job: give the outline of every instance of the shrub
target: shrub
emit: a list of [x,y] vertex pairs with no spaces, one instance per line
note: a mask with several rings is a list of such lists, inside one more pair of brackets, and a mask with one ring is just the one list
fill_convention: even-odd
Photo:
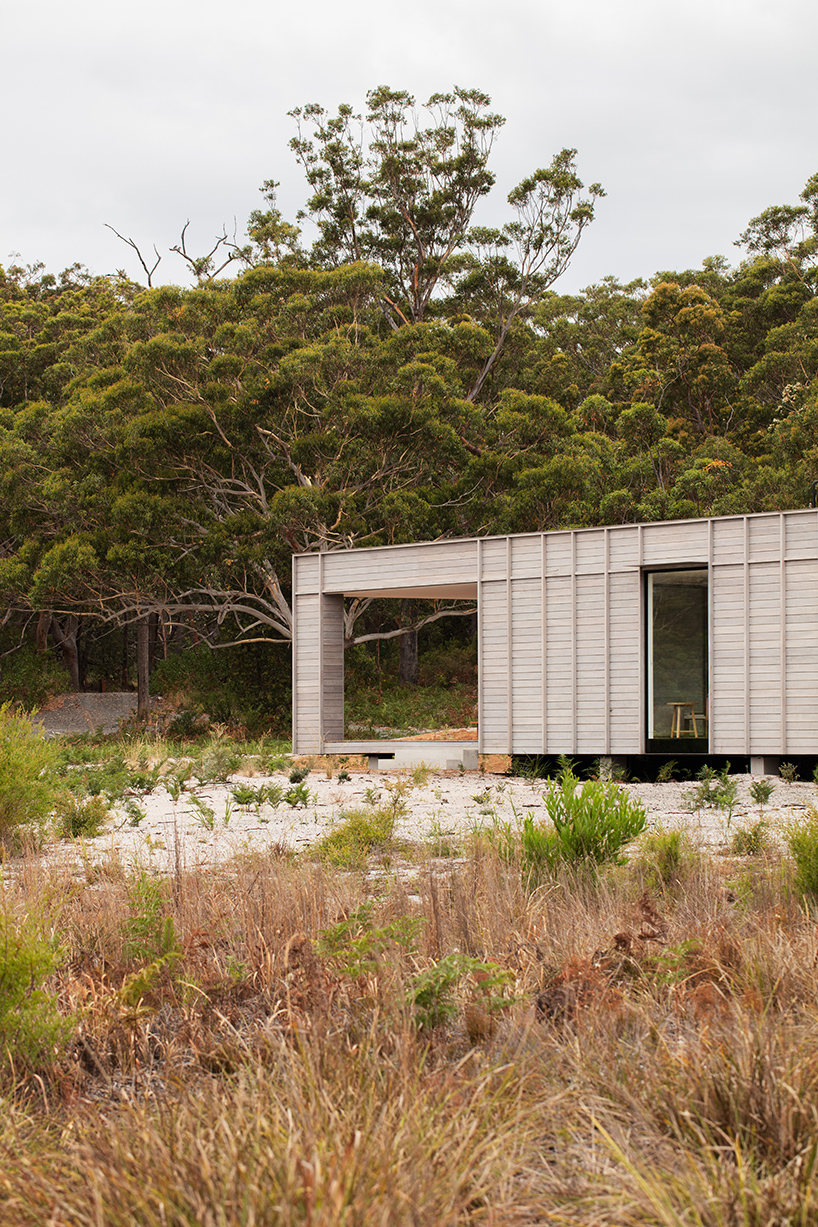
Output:
[[738,856],[760,855],[768,844],[767,831],[767,823],[761,818],[750,826],[741,828],[735,832],[730,849],[732,854]]
[[666,831],[660,830],[647,834],[640,847],[639,866],[653,888],[666,890],[676,888],[688,879],[699,858],[686,832],[679,830]]
[[11,842],[21,827],[42,824],[51,811],[54,803],[55,783],[52,771],[56,757],[55,749],[31,723],[24,713],[7,703],[0,706],[0,843]]
[[799,825],[791,828],[787,836],[787,842],[795,863],[795,884],[798,891],[814,906],[818,901],[818,811],[812,806],[808,809],[806,819]]
[[341,813],[338,825],[315,845],[315,851],[319,858],[337,867],[360,868],[368,855],[377,850],[383,851],[388,849],[392,841],[395,817],[390,807],[371,810],[351,809]]
[[565,770],[542,797],[555,831],[557,842],[554,849],[559,858],[571,863],[585,862],[595,864],[619,860],[619,850],[643,832],[647,819],[642,802],[631,800],[626,790],[613,783],[587,781],[582,784],[570,770]]
[[65,1043],[71,1022],[60,1017],[55,996],[44,987],[44,981],[56,970],[61,958],[53,946],[35,930],[31,924],[19,925],[8,916],[0,914],[0,1048],[3,1058],[17,1070],[41,1067],[52,1062],[58,1049]]
[[96,837],[101,833],[111,815],[101,794],[85,798],[78,798],[70,793],[63,793],[57,800],[54,811],[58,832],[62,838]]

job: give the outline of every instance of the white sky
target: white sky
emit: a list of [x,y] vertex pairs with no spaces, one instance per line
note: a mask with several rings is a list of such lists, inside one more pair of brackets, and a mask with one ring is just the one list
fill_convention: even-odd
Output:
[[[612,273],[624,281],[663,269],[696,268],[708,254],[741,259],[733,243],[750,219],[771,204],[793,203],[818,164],[818,4],[813,0],[538,0],[412,0],[360,0],[354,5],[318,0],[302,6],[266,0],[146,0],[130,5],[121,0],[7,0],[2,17],[0,263],[43,261],[52,272],[79,260],[98,274],[122,268],[141,280],[137,259],[103,226],[107,221],[144,247],[166,252],[190,217],[189,246],[200,254],[224,225],[242,230],[264,179],[280,179],[279,206],[290,221],[306,197],[306,185],[287,144],[294,129],[285,112],[309,101],[363,107],[365,91],[382,83],[408,90],[419,100],[455,85],[481,88],[507,120],[491,158],[498,184],[478,220],[502,224],[506,192],[563,146],[576,146],[581,177],[602,182],[608,194],[559,288],[567,293]],[[185,280],[177,257],[166,256],[156,281]]]

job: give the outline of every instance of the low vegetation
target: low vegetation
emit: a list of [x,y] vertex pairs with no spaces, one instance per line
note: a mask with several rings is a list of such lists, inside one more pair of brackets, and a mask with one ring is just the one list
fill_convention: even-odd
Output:
[[[189,1227],[195,1224],[533,1223],[710,1225],[812,1222],[816,1216],[816,931],[818,818],[810,811],[780,851],[752,828],[732,857],[712,857],[679,832],[642,831],[645,816],[615,784],[590,781],[580,788],[566,764],[558,781],[544,786],[545,818],[502,831],[491,824],[462,837],[456,858],[397,845],[394,828],[416,779],[386,779],[357,810],[344,812],[322,842],[296,855],[278,847],[205,870],[150,873],[110,854],[94,866],[56,866],[32,850],[4,865],[0,916],[0,1222],[61,1227]],[[185,746],[147,740],[67,747],[57,763],[65,825],[104,815],[110,781],[158,771],[166,782],[201,770],[218,737]],[[264,805],[267,786],[233,783],[234,806]],[[534,834],[552,848],[531,872]],[[487,778],[477,799],[488,808],[498,784]],[[243,744],[244,757],[271,756],[273,747]],[[288,788],[310,789],[309,772]]]

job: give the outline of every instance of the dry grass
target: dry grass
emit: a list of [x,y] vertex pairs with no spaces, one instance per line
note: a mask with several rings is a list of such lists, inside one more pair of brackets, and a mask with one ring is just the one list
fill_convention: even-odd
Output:
[[[467,860],[441,874],[438,862],[422,866],[410,890],[398,874],[374,897],[368,878],[274,856],[157,880],[125,870],[87,882],[27,859],[4,882],[5,913],[19,920],[36,915],[39,931],[55,935],[65,954],[53,986],[71,1027],[71,1044],[46,1068],[24,1070],[7,1062],[0,1084],[0,1223],[62,1227],[392,1224],[516,1223],[763,1225],[818,1222],[818,989],[818,935],[782,864],[770,859],[732,864],[729,884],[718,864],[700,857],[687,861],[684,881],[660,886],[641,866],[617,867],[596,877],[568,871],[527,894],[519,863],[478,842]],[[513,992],[493,996],[485,971],[465,971],[453,986],[447,1024],[425,1033],[418,1026],[411,993],[419,973],[458,964],[492,966],[514,977]]]

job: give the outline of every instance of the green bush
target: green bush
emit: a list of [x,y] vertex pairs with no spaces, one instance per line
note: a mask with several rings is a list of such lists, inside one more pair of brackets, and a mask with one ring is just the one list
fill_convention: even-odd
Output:
[[315,852],[319,858],[337,867],[360,868],[365,862],[367,856],[373,852],[387,850],[392,842],[395,818],[391,807],[372,810],[350,809],[340,815],[340,821],[333,830],[315,844]]
[[0,1061],[11,1066],[14,1072],[23,1072],[50,1064],[66,1041],[72,1020],[62,1018],[58,1010],[56,998],[45,986],[45,980],[58,968],[60,956],[51,943],[39,934],[29,921],[23,926],[0,912]]
[[51,653],[39,654],[32,644],[24,643],[15,652],[14,641],[19,641],[17,634],[12,638],[7,634],[0,637],[0,646],[5,654],[0,657],[0,701],[24,704],[30,708],[38,708],[47,702],[53,695],[70,690],[70,679],[66,670]]
[[52,771],[56,758],[54,745],[47,741],[24,714],[6,702],[0,708],[0,843],[8,844],[14,841],[21,828],[41,826],[52,810],[55,796],[55,778]]
[[580,782],[572,772],[565,770],[542,797],[556,836],[553,852],[558,858],[571,863],[597,864],[619,860],[619,850],[643,832],[647,819],[642,802],[631,800],[626,790],[615,784],[598,781]]
[[654,890],[674,890],[683,884],[690,876],[700,858],[687,833],[679,829],[669,831],[659,830],[650,832],[641,843],[637,867]]
[[79,798],[70,793],[64,793],[57,799],[54,809],[54,814],[60,836],[64,838],[96,837],[101,833],[110,818],[110,813],[103,797],[99,795],[83,798]]
[[797,826],[793,826],[788,832],[787,842],[795,863],[795,886],[799,893],[814,907],[818,902],[818,810],[810,806],[805,820]]

